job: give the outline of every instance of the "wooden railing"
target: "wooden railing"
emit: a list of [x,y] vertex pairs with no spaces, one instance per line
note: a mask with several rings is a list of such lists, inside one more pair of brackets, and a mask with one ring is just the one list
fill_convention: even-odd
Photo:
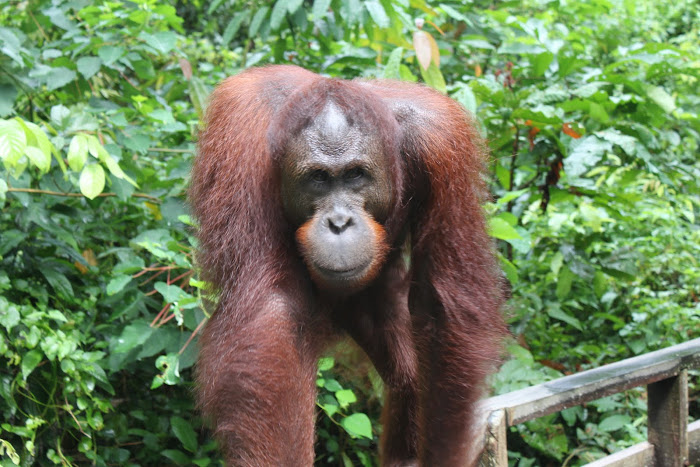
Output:
[[508,467],[506,439],[506,428],[574,406],[639,386],[646,385],[648,397],[648,441],[617,452],[587,465],[588,467],[619,466],[645,466],[678,467],[700,463],[700,420],[688,424],[688,369],[700,368],[700,337],[685,343],[565,377],[546,383],[490,398],[482,402],[485,426],[484,449],[480,462],[481,466]]

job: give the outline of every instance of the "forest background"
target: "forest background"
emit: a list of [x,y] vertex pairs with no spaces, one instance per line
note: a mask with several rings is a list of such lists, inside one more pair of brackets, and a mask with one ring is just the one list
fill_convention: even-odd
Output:
[[[476,115],[491,149],[489,186],[494,200],[485,206],[513,294],[506,311],[513,336],[504,365],[492,381],[493,393],[502,393],[688,340],[700,336],[700,213],[698,147],[700,128],[700,9],[694,0],[528,0],[521,2],[394,0],[197,0],[165,1],[11,0],[0,3],[0,423],[0,465],[221,465],[215,446],[193,408],[192,377],[197,335],[208,313],[200,307],[203,286],[193,271],[191,222],[184,199],[199,126],[208,93],[217,82],[250,66],[290,62],[330,76],[420,80],[453,97]],[[510,465],[579,465],[646,439],[646,399],[642,388],[599,400],[509,429]],[[375,465],[382,395],[380,378],[343,345],[319,362],[317,465]],[[690,413],[700,418],[698,374],[690,373]]]

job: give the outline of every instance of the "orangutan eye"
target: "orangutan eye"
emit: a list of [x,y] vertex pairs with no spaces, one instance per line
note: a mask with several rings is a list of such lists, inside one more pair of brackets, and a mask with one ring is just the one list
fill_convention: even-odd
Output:
[[365,170],[359,167],[357,167],[349,170],[345,172],[344,177],[345,179],[350,180],[356,180],[361,178],[365,176]]
[[330,176],[328,172],[321,170],[316,170],[312,172],[310,177],[312,181],[319,183],[323,183],[327,182],[330,178]]

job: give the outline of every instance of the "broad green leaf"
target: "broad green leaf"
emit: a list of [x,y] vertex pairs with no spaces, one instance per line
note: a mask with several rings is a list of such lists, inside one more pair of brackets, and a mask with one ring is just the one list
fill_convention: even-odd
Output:
[[388,79],[400,79],[400,69],[401,59],[403,55],[404,50],[402,47],[398,47],[392,51],[390,55],[383,73],[383,78]]
[[370,0],[365,3],[365,7],[368,11],[373,21],[381,28],[388,28],[391,24],[390,18],[388,16],[384,8],[378,0]]
[[477,107],[477,103],[476,98],[471,88],[468,84],[464,83],[460,87],[458,91],[451,96],[452,98],[456,100],[468,111],[473,115],[477,114],[476,113]]
[[518,239],[522,239],[522,237],[509,223],[502,219],[497,217],[489,218],[489,233],[492,237],[497,238],[503,240]]
[[342,419],[340,423],[343,428],[353,437],[362,437],[372,439],[372,434],[371,423],[368,417],[363,413],[356,413]]
[[0,86],[0,117],[3,117],[11,113],[16,99],[18,94],[17,89],[13,84],[6,83],[2,83]]
[[563,162],[565,172],[571,177],[578,177],[583,175],[597,164],[607,152],[612,150],[612,145],[607,141],[602,140],[596,136],[592,135],[576,140],[572,140],[571,146],[572,150]]
[[46,134],[39,126],[31,122],[24,121],[23,124],[25,127],[25,132],[28,132],[28,142],[33,138],[32,144],[39,148],[43,152],[46,154],[50,161],[52,152],[56,152],[55,146],[51,143]]
[[25,381],[29,375],[43,359],[43,355],[41,351],[35,349],[28,352],[23,356],[21,364],[22,377]]
[[191,295],[186,292],[181,288],[175,285],[169,285],[164,282],[156,282],[154,287],[163,297],[165,301],[171,303],[175,302],[191,297]]
[[177,384],[180,380],[179,369],[179,359],[178,354],[172,353],[165,355],[161,355],[156,361],[156,366],[162,373],[154,377],[151,386],[151,390],[161,386],[162,384],[173,385]]
[[3,206],[2,202],[3,203],[5,202],[6,198],[6,194],[9,188],[6,181],[2,179],[0,179],[0,210]]
[[174,416],[169,419],[175,435],[180,441],[185,449],[191,452],[196,452],[198,444],[196,434],[190,423],[181,417]]
[[[248,34],[249,38],[253,38],[256,37],[264,19],[265,19],[270,9],[267,5],[257,10],[251,21]],[[328,1],[330,4],[330,0],[324,0],[322,1]]]
[[337,413],[339,409],[339,405],[335,397],[329,394],[322,394],[319,399],[319,403],[321,407],[328,417],[332,417]]
[[7,165],[11,167],[15,165],[24,154],[27,144],[27,140],[25,132],[19,122],[14,119],[10,120],[0,120],[0,159]]
[[132,277],[128,275],[121,275],[111,279],[106,288],[107,295],[113,295],[119,292],[131,281]]
[[47,90],[52,91],[62,87],[78,77],[74,71],[64,67],[57,67],[55,68],[51,68],[43,77]]
[[464,22],[468,25],[472,26],[473,24],[471,20],[467,17],[449,5],[442,3],[438,5],[448,16],[458,21]]
[[582,330],[582,326],[579,320],[574,317],[569,315],[563,311],[560,307],[556,306],[551,306],[546,309],[547,314],[551,317],[559,320],[571,325],[575,328],[580,331]]
[[189,83],[190,99],[199,117],[203,118],[207,100],[211,91],[201,78],[193,76]]
[[66,298],[74,298],[74,292],[71,283],[65,275],[59,269],[55,268],[54,263],[45,260],[44,265],[46,266],[40,269],[41,274],[46,278],[49,283],[59,296]]
[[560,270],[558,275],[556,293],[557,298],[561,301],[565,299],[568,295],[571,289],[573,281],[575,275],[568,266],[563,266]]
[[446,94],[446,84],[444,78],[441,73],[439,67],[435,63],[431,63],[427,70],[420,68],[422,76],[426,84],[427,84],[443,94]]
[[135,181],[125,174],[117,162],[107,151],[103,146],[98,144],[96,148],[99,160],[105,165],[111,174],[120,179],[124,179],[132,185],[137,186]]
[[335,393],[335,396],[341,408],[345,409],[349,405],[357,401],[357,399],[354,393],[351,389],[343,389]]
[[533,72],[534,76],[539,77],[543,76],[549,67],[552,62],[554,58],[554,54],[550,52],[544,52],[534,57],[533,61]]
[[68,164],[71,169],[72,170],[77,172],[83,169],[88,157],[88,144],[87,140],[83,134],[76,134],[72,139],[68,149],[67,158]]
[[324,357],[319,359],[318,367],[318,371],[326,371],[331,369],[334,365],[334,359],[331,357]]
[[328,13],[329,8],[332,0],[314,0],[312,11],[312,16],[314,20],[323,19]]
[[151,47],[162,54],[166,54],[172,50],[175,46],[177,41],[177,35],[171,31],[161,31],[154,34],[149,34],[144,32],[139,35],[139,38],[143,40]]
[[125,54],[124,48],[117,46],[105,45],[100,48],[97,53],[99,57],[102,61],[104,65],[109,66],[115,62]]
[[676,105],[674,100],[672,96],[667,93],[664,89],[658,86],[652,86],[650,85],[645,88],[648,97],[654,102],[658,105],[666,112],[670,114],[676,109]]
[[9,331],[20,322],[20,317],[19,312],[16,306],[8,304],[4,297],[0,296],[0,324],[6,328]]
[[240,12],[233,16],[233,17],[227,26],[222,36],[222,41],[224,45],[228,45],[240,28],[241,24],[250,17],[250,11],[246,10]]
[[516,284],[519,280],[519,276],[518,271],[516,266],[502,255],[499,252],[498,257],[500,261],[502,270],[511,284]]
[[85,79],[89,79],[93,76],[99,71],[102,64],[102,60],[98,57],[82,57],[76,61],[78,71],[82,74]]
[[156,330],[149,325],[149,324],[144,321],[137,321],[132,324],[127,325],[124,329],[121,334],[116,340],[116,346],[113,348],[115,353],[127,352],[138,346],[143,344],[151,335]]
[[300,7],[303,0],[278,0],[273,7],[270,19],[270,27],[273,31],[279,29],[286,15],[293,13]]
[[85,166],[82,171],[80,176],[79,183],[81,193],[90,199],[93,199],[99,195],[103,191],[105,184],[105,176],[104,169],[98,164],[93,163]]
[[327,389],[332,392],[336,392],[342,390],[343,388],[338,381],[332,378],[328,378],[325,382],[324,387]]
[[36,166],[41,172],[46,173],[50,169],[51,161],[51,153],[45,153],[37,147],[33,146],[28,146],[25,150],[25,154],[35,167]]
[[605,432],[610,432],[618,430],[631,423],[632,419],[626,415],[622,415],[618,414],[607,417],[601,421],[598,427],[599,430]]
[[213,12],[222,4],[224,0],[214,0],[210,5],[208,9],[207,10],[207,15],[212,15]]

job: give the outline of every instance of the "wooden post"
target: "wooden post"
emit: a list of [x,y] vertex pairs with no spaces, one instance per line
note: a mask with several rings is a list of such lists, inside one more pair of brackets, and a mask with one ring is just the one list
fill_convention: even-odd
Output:
[[687,465],[688,459],[688,437],[687,433],[688,425],[687,421],[688,413],[688,393],[687,370],[683,369],[677,376],[662,380],[648,385],[648,440],[654,447],[656,465],[664,467],[681,467]]
[[508,467],[507,444],[506,438],[507,430],[507,423],[505,410],[501,410],[492,411],[488,417],[486,431],[485,435],[486,439],[484,452],[479,463],[480,467]]

